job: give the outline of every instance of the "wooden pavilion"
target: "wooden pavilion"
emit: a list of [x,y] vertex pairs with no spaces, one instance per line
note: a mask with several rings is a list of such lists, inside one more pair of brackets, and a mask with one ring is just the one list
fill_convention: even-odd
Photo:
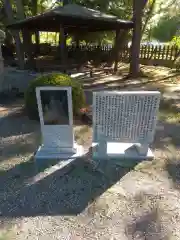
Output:
[[[7,26],[10,29],[15,30],[22,30],[27,35],[31,33],[39,31],[60,32],[61,39],[60,43],[61,49],[61,57],[66,63],[66,56],[65,51],[66,47],[65,35],[64,33],[72,35],[78,35],[79,32],[86,34],[87,32],[108,31],[115,31],[116,33],[115,43],[117,46],[117,40],[121,29],[129,29],[133,28],[133,22],[119,19],[115,16],[103,13],[99,11],[87,8],[79,5],[73,4],[66,4],[68,5],[58,7],[38,15],[21,20]],[[28,47],[26,50],[27,54],[32,54]]]

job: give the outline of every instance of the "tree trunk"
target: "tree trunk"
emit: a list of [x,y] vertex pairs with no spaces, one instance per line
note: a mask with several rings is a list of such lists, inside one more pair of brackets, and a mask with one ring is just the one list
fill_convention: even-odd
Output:
[[74,35],[73,39],[76,45],[76,48],[79,48],[80,42],[80,40],[78,34],[77,34],[75,35]]
[[141,37],[142,27],[142,20],[143,10],[147,2],[147,0],[133,0],[133,20],[134,24],[132,42],[131,50],[130,69],[130,73],[129,71],[130,76],[134,77],[138,77],[140,70],[139,64],[140,64],[139,58],[140,46]]
[[12,48],[13,42],[13,37],[11,33],[6,29],[5,32],[6,35],[5,40],[5,44],[10,50]]
[[[116,57],[119,59],[119,55],[121,51],[127,42],[128,38],[129,29],[123,29],[125,30],[121,30],[118,35],[118,38],[114,41],[117,41],[117,47],[114,43],[114,46],[112,50],[112,54],[108,62],[108,65],[112,65]],[[116,69],[116,66],[115,67]]]
[[[12,30],[12,34],[15,40],[16,50],[16,52],[18,60],[18,64],[20,69],[24,69],[24,54],[21,41],[20,38],[19,31]],[[8,19],[8,23],[10,24],[14,22],[13,14],[10,2],[8,1],[10,0],[3,0],[4,2],[5,11]]]
[[[33,59],[32,50],[33,52],[32,47],[31,33],[26,31],[27,30],[22,30],[23,44],[23,54],[25,53],[27,54],[28,62],[29,66],[32,66]],[[17,8],[17,16],[19,20],[23,20],[25,17],[24,7],[22,3],[22,0],[15,0],[15,1]]]
[[[36,49],[36,53],[39,53],[40,49],[39,43],[40,45],[40,40],[39,31],[36,31],[35,34],[35,39]],[[37,0],[32,0],[32,13],[34,16],[37,15],[38,11]]]
[[[32,68],[33,66],[33,50],[32,45],[31,32],[30,32],[27,30],[22,30],[23,42],[24,53],[25,52],[26,52],[28,61],[28,66]],[[22,0],[15,0],[17,8],[17,13],[18,19],[22,20],[23,19],[25,18],[24,7],[22,3]]]

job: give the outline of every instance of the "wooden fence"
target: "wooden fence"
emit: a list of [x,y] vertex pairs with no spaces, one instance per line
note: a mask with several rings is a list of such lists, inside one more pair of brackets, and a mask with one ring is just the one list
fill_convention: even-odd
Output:
[[[140,49],[140,54],[139,56],[142,64],[147,64],[167,66],[172,67],[175,61],[180,55],[180,48],[173,46],[164,46],[158,45],[160,46],[148,45],[142,45]],[[68,57],[71,58],[84,61],[87,60],[98,60],[103,62],[107,61],[111,58],[113,49],[112,46],[105,45],[103,46],[90,45],[90,46],[86,45],[82,45],[77,48],[72,45],[67,47],[68,53]],[[59,48],[60,47],[55,46],[51,46],[47,44],[46,43],[46,48],[43,44],[41,53],[43,56],[43,50],[46,56],[48,52],[49,55],[54,55],[54,52],[56,55],[60,55]],[[122,61],[129,62],[130,58],[130,47],[124,47],[121,51],[119,55],[119,60]]]
[[[140,49],[140,53],[139,55],[141,63],[143,64],[158,65],[170,67],[173,67],[174,63],[178,56],[180,56],[180,48],[173,46],[166,46],[142,45]],[[90,59],[94,60],[99,58],[103,61],[107,61],[111,58],[112,52],[112,47],[106,46],[99,47],[99,46],[83,46],[78,49],[82,53],[86,53],[87,57]],[[130,47],[124,47],[120,52],[119,56],[119,60],[122,61],[129,62],[131,54],[130,53]],[[71,46],[69,47],[68,48],[68,52],[73,52],[73,47]]]
[[[140,59],[157,60],[169,60],[173,61],[176,59],[180,52],[180,50],[178,47],[172,46],[164,46],[144,45],[144,46],[142,45],[140,49],[140,56],[139,54]],[[123,59],[123,57],[128,57],[129,59],[130,48],[124,48],[121,54]]]

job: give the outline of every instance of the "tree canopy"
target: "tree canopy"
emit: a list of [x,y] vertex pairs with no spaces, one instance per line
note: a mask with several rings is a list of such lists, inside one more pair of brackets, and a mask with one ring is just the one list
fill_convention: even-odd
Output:
[[[146,40],[150,41],[154,39],[164,42],[170,41],[178,36],[178,28],[180,20],[180,0],[109,0],[52,0],[0,0],[0,21],[1,29],[5,31],[5,26],[17,19],[22,19],[26,17],[35,15],[49,9],[51,9],[57,6],[72,3],[79,4],[83,6],[116,16],[121,19],[130,20],[135,19],[135,23],[140,22],[135,25],[138,32],[136,35],[137,47],[133,47],[136,53],[135,49],[139,49],[140,41],[142,40]],[[79,35],[77,39],[92,43],[104,44],[105,43],[113,43],[115,34],[112,30],[108,32],[94,33],[84,35]],[[127,44],[132,38],[136,31],[132,35],[132,31],[125,31],[121,33],[121,39],[119,39],[119,45]],[[15,42],[20,42],[20,37],[24,35],[23,31],[20,36],[18,33],[14,36]],[[39,39],[39,33],[35,31],[35,41],[38,47]],[[10,38],[10,36],[6,30],[6,38]],[[136,12],[140,12],[141,16],[137,17]],[[136,4],[136,10],[134,7]],[[72,38],[77,36],[71,36]],[[119,49],[121,49],[120,45]]]
[[157,25],[157,26],[154,27],[152,31],[152,38],[156,39],[162,42],[167,42],[172,40],[172,39],[176,34],[177,33],[180,22],[180,16],[175,16],[171,17],[169,16],[165,16],[161,18],[160,19]]
[[[126,19],[128,20],[132,19],[132,9],[133,0],[78,0],[59,0],[55,1],[45,0],[0,0],[0,23],[2,30],[7,23],[7,18],[4,7],[3,1],[9,1],[12,7],[14,18],[17,19],[17,7],[19,2],[21,2],[24,9],[24,16],[30,16],[35,15],[38,13],[44,12],[46,9],[54,7],[60,4],[74,3],[82,5],[91,8],[99,10],[103,12],[113,14],[117,16],[122,19]],[[164,0],[148,0],[146,6],[144,10],[144,14],[142,19],[143,23],[143,29],[142,38],[156,38],[161,41],[170,41],[175,33],[176,25],[178,21],[180,8],[180,2],[177,0],[167,0],[165,3]],[[97,38],[106,38],[111,39],[112,34],[100,34]],[[94,38],[95,40],[97,35],[98,34],[94,34]],[[166,31],[167,27],[171,30]]]

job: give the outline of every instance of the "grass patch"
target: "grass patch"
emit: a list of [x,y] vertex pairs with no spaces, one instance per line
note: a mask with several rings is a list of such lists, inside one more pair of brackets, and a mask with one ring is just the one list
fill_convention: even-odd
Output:
[[1,230],[0,235],[0,240],[10,240],[14,239],[13,236],[12,231],[8,230],[9,231]]
[[170,123],[180,123],[180,113],[178,112],[169,112],[167,109],[166,111],[164,110],[165,111],[160,111],[158,117],[159,120],[164,121]]

